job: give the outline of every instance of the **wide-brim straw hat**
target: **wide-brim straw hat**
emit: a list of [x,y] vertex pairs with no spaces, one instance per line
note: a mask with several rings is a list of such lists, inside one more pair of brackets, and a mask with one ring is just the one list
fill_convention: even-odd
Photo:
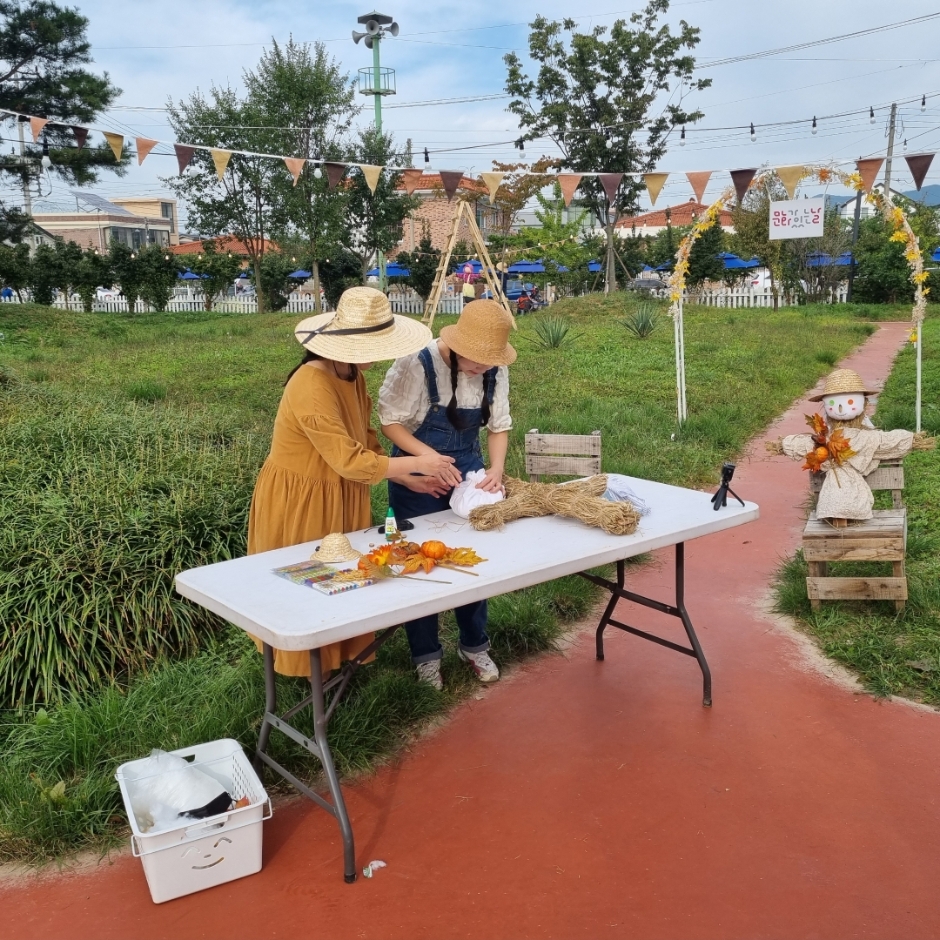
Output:
[[826,396],[844,394],[857,393],[865,395],[875,395],[880,394],[878,390],[868,388],[857,372],[851,369],[837,369],[827,376],[823,392],[809,397],[808,401],[817,402],[823,400]]
[[362,553],[353,548],[347,536],[341,533],[331,533],[324,538],[312,557],[316,560],[329,563],[350,561],[358,559]]
[[381,291],[368,287],[354,287],[346,290],[341,296],[336,312],[307,317],[295,327],[295,336],[305,348],[325,358],[346,363],[362,363],[399,358],[417,352],[431,341],[432,335],[428,327],[407,317],[393,314],[387,297]]
[[514,323],[511,316],[496,300],[482,299],[473,301],[465,305],[457,323],[440,329],[440,337],[448,347],[462,357],[487,366],[508,366],[518,358],[516,351],[507,340]]

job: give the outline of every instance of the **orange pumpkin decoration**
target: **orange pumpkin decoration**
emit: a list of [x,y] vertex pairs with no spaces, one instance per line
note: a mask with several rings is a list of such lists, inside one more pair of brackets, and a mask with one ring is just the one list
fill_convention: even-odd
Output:
[[437,540],[429,540],[421,544],[421,553],[430,559],[439,560],[443,559],[448,550],[446,545],[442,542]]
[[816,456],[819,461],[825,461],[829,456],[829,452],[827,447],[820,446],[815,449]]

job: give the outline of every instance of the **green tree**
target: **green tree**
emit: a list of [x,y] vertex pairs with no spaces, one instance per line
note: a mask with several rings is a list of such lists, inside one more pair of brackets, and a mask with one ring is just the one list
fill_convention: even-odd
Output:
[[[265,157],[233,154],[220,181],[209,151],[198,150],[193,158],[194,173],[164,178],[163,182],[188,204],[190,225],[209,236],[231,235],[243,242],[257,281],[260,277],[262,261],[273,231],[285,229],[287,217],[279,186],[288,171],[282,162]],[[178,140],[197,140],[210,147],[259,153],[279,153],[284,146],[282,132],[271,125],[268,115],[251,100],[241,99],[233,89],[213,86],[207,96],[197,90],[187,99],[168,106],[169,121]],[[264,310],[264,295],[258,294],[259,312]]]
[[826,302],[838,285],[848,277],[848,266],[814,263],[820,253],[834,259],[851,249],[851,225],[833,209],[826,211],[824,219],[824,232],[822,237],[803,239],[789,239],[784,242],[783,265],[783,287],[789,294],[804,298],[810,302]]
[[[353,120],[362,110],[355,102],[355,89],[348,73],[342,71],[336,60],[328,55],[322,43],[304,44],[291,41],[282,47],[275,43],[270,51],[265,53],[255,69],[244,74],[250,102],[265,116],[268,124],[281,127],[282,142],[278,151],[309,161],[345,159],[346,139]],[[320,263],[335,253],[343,235],[346,189],[340,185],[330,190],[326,176],[316,162],[307,162],[296,182],[287,174],[277,175],[275,182],[285,215],[285,223],[290,233],[303,239],[313,278],[315,308],[320,309]]]
[[287,276],[296,269],[297,259],[281,251],[266,251],[260,265],[260,278],[252,278],[258,298],[263,297],[265,308],[272,311],[280,310],[287,306],[289,296],[297,286],[296,281]]
[[53,269],[55,279],[54,284],[64,295],[66,301],[70,301],[77,288],[77,284],[80,278],[79,268],[82,260],[83,253],[81,248],[77,243],[58,238],[53,247],[55,262]]
[[122,294],[126,300],[129,312],[134,314],[137,302],[141,299],[143,281],[143,272],[141,263],[137,253],[125,244],[112,240],[109,251],[110,262],[114,281],[120,286]]
[[330,306],[335,309],[343,292],[349,287],[361,285],[362,281],[361,263],[358,256],[350,250],[340,246],[321,266],[321,280],[325,297]]
[[[108,74],[98,75],[82,67],[92,62],[90,43],[86,35],[88,20],[77,11],[46,0],[0,0],[0,111],[50,118],[54,122],[46,125],[42,134],[49,147],[53,173],[69,185],[86,185],[97,181],[101,168],[123,174],[129,156],[125,153],[117,162],[108,144],[77,148],[70,126],[88,124],[111,105],[121,91],[111,84]],[[27,161],[7,160],[0,167],[8,183],[20,187],[25,176],[27,183],[40,172],[41,145],[34,144],[27,126]],[[0,204],[0,236],[21,240],[26,231],[24,212]],[[16,122],[15,116],[7,114],[2,120]]]
[[13,246],[5,244],[0,244],[0,288],[9,288],[15,292],[21,303],[24,299],[23,292],[29,286],[31,262],[29,248],[24,242]]
[[343,244],[359,258],[362,284],[366,279],[366,273],[374,261],[378,250],[387,253],[401,241],[404,219],[420,204],[417,198],[408,196],[397,187],[402,175],[396,168],[407,165],[407,151],[396,149],[391,136],[377,132],[373,125],[361,131],[358,143],[352,152],[352,161],[359,163],[385,166],[385,170],[381,173],[374,192],[371,192],[363,174],[357,171],[348,176],[346,203],[344,217],[345,230]]
[[81,253],[72,275],[74,288],[81,298],[85,312],[91,312],[98,287],[111,287],[113,280],[113,274],[110,257],[106,254],[101,254],[95,249],[87,249]]
[[[686,93],[707,88],[711,80],[694,78],[695,58],[687,52],[699,43],[699,30],[681,20],[676,33],[663,21],[669,9],[669,0],[649,0],[644,9],[614,23],[611,28],[597,26],[587,33],[575,32],[575,20],[566,19],[560,23],[537,16],[530,26],[529,55],[539,69],[535,80],[529,77],[515,52],[504,57],[507,67],[506,91],[513,97],[508,109],[517,115],[525,139],[550,138],[562,151],[561,167],[576,172],[643,173],[654,169],[665,153],[669,135],[676,126],[694,123],[703,116],[701,111],[686,111],[682,103]],[[636,214],[642,179],[624,175],[612,201],[608,199],[598,178],[589,175],[580,182],[584,202],[607,232],[607,290],[614,289],[614,228],[622,212]],[[654,106],[670,91],[665,105],[653,115]]]
[[689,258],[689,268],[686,279],[687,284],[691,287],[701,286],[705,281],[721,281],[724,271],[724,263],[718,256],[723,251],[724,243],[723,233],[717,221],[703,232],[693,245]]
[[34,303],[51,306],[55,297],[55,291],[60,279],[58,269],[59,261],[53,246],[43,243],[37,247],[28,269],[28,278],[27,285],[30,290]]
[[853,289],[853,299],[863,302],[878,303],[893,303],[913,300],[914,288],[910,280],[910,268],[904,256],[904,245],[890,240],[892,230],[879,215],[860,221],[858,241],[855,248],[857,271]]
[[212,310],[215,300],[226,293],[233,285],[241,270],[241,259],[230,252],[219,251],[213,240],[205,240],[203,244],[203,251],[190,261],[190,271],[200,276],[199,288],[203,294],[206,310]]
[[769,270],[774,309],[778,309],[780,292],[783,283],[785,254],[785,240],[770,240],[769,224],[770,202],[788,198],[782,183],[772,174],[765,174],[749,189],[742,202],[737,204],[732,211],[732,219],[735,231],[731,239],[731,250],[746,260],[755,257]]
[[425,302],[429,298],[440,259],[441,251],[433,247],[429,234],[425,232],[419,243],[415,253],[400,252],[395,261],[409,269],[409,276],[407,282]]
[[167,252],[163,246],[151,245],[140,250],[137,256],[138,265],[140,272],[140,295],[143,300],[159,312],[164,312],[179,281],[178,278],[181,268],[175,256]]

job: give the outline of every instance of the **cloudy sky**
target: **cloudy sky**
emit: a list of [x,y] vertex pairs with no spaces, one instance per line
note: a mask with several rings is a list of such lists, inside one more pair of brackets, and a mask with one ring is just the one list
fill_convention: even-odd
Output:
[[[774,5],[745,0],[679,0],[671,5],[669,22],[684,20],[702,29],[697,56],[702,75],[713,79],[713,87],[686,100],[706,115],[680,149],[677,137],[658,169],[677,172],[846,159],[885,153],[889,103],[901,102],[897,151],[913,153],[940,147],[940,18],[743,62],[720,64],[722,59],[844,35],[935,13],[939,7],[924,0],[887,4],[863,0],[779,0]],[[77,7],[88,17],[96,70],[106,70],[123,92],[116,106],[98,124],[123,133],[172,140],[163,112],[168,98],[178,99],[214,84],[240,86],[241,73],[255,64],[269,40],[324,41],[330,53],[351,73],[371,63],[371,53],[351,40],[350,32],[369,7],[340,0],[318,0],[305,4],[275,0],[78,0]],[[485,171],[494,159],[512,159],[516,122],[505,110],[503,57],[508,50],[527,53],[527,22],[540,13],[551,18],[576,17],[581,30],[608,24],[638,8],[618,0],[517,0],[512,4],[393,1],[379,9],[400,23],[400,36],[383,43],[383,65],[396,69],[398,96],[385,100],[384,125],[400,139],[411,138],[416,152],[430,148],[434,168]],[[97,190],[104,196],[163,193],[159,177],[175,171],[175,157],[153,155],[122,178],[106,178]],[[660,205],[688,199],[692,192],[682,176],[673,176],[659,200]],[[75,206],[64,187],[57,183],[49,200],[35,210]],[[911,188],[905,163],[895,161],[896,186]],[[718,173],[707,191],[716,196],[727,182],[727,174]],[[553,147],[530,143],[526,155],[553,154]],[[483,99],[441,104],[415,104],[445,98]],[[940,182],[940,160],[936,162],[926,182]],[[363,121],[371,120],[371,99],[364,99]],[[757,142],[750,141],[749,123],[755,123]],[[812,117],[817,116],[818,134],[810,134]],[[868,108],[875,108],[875,124],[870,123]]]

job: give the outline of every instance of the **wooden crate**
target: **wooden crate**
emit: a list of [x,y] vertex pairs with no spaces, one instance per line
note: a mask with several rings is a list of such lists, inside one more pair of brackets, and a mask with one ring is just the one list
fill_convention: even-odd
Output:
[[601,435],[599,430],[589,435],[570,435],[540,434],[536,428],[525,434],[525,451],[526,471],[531,481],[537,481],[544,475],[590,476],[601,472]]

